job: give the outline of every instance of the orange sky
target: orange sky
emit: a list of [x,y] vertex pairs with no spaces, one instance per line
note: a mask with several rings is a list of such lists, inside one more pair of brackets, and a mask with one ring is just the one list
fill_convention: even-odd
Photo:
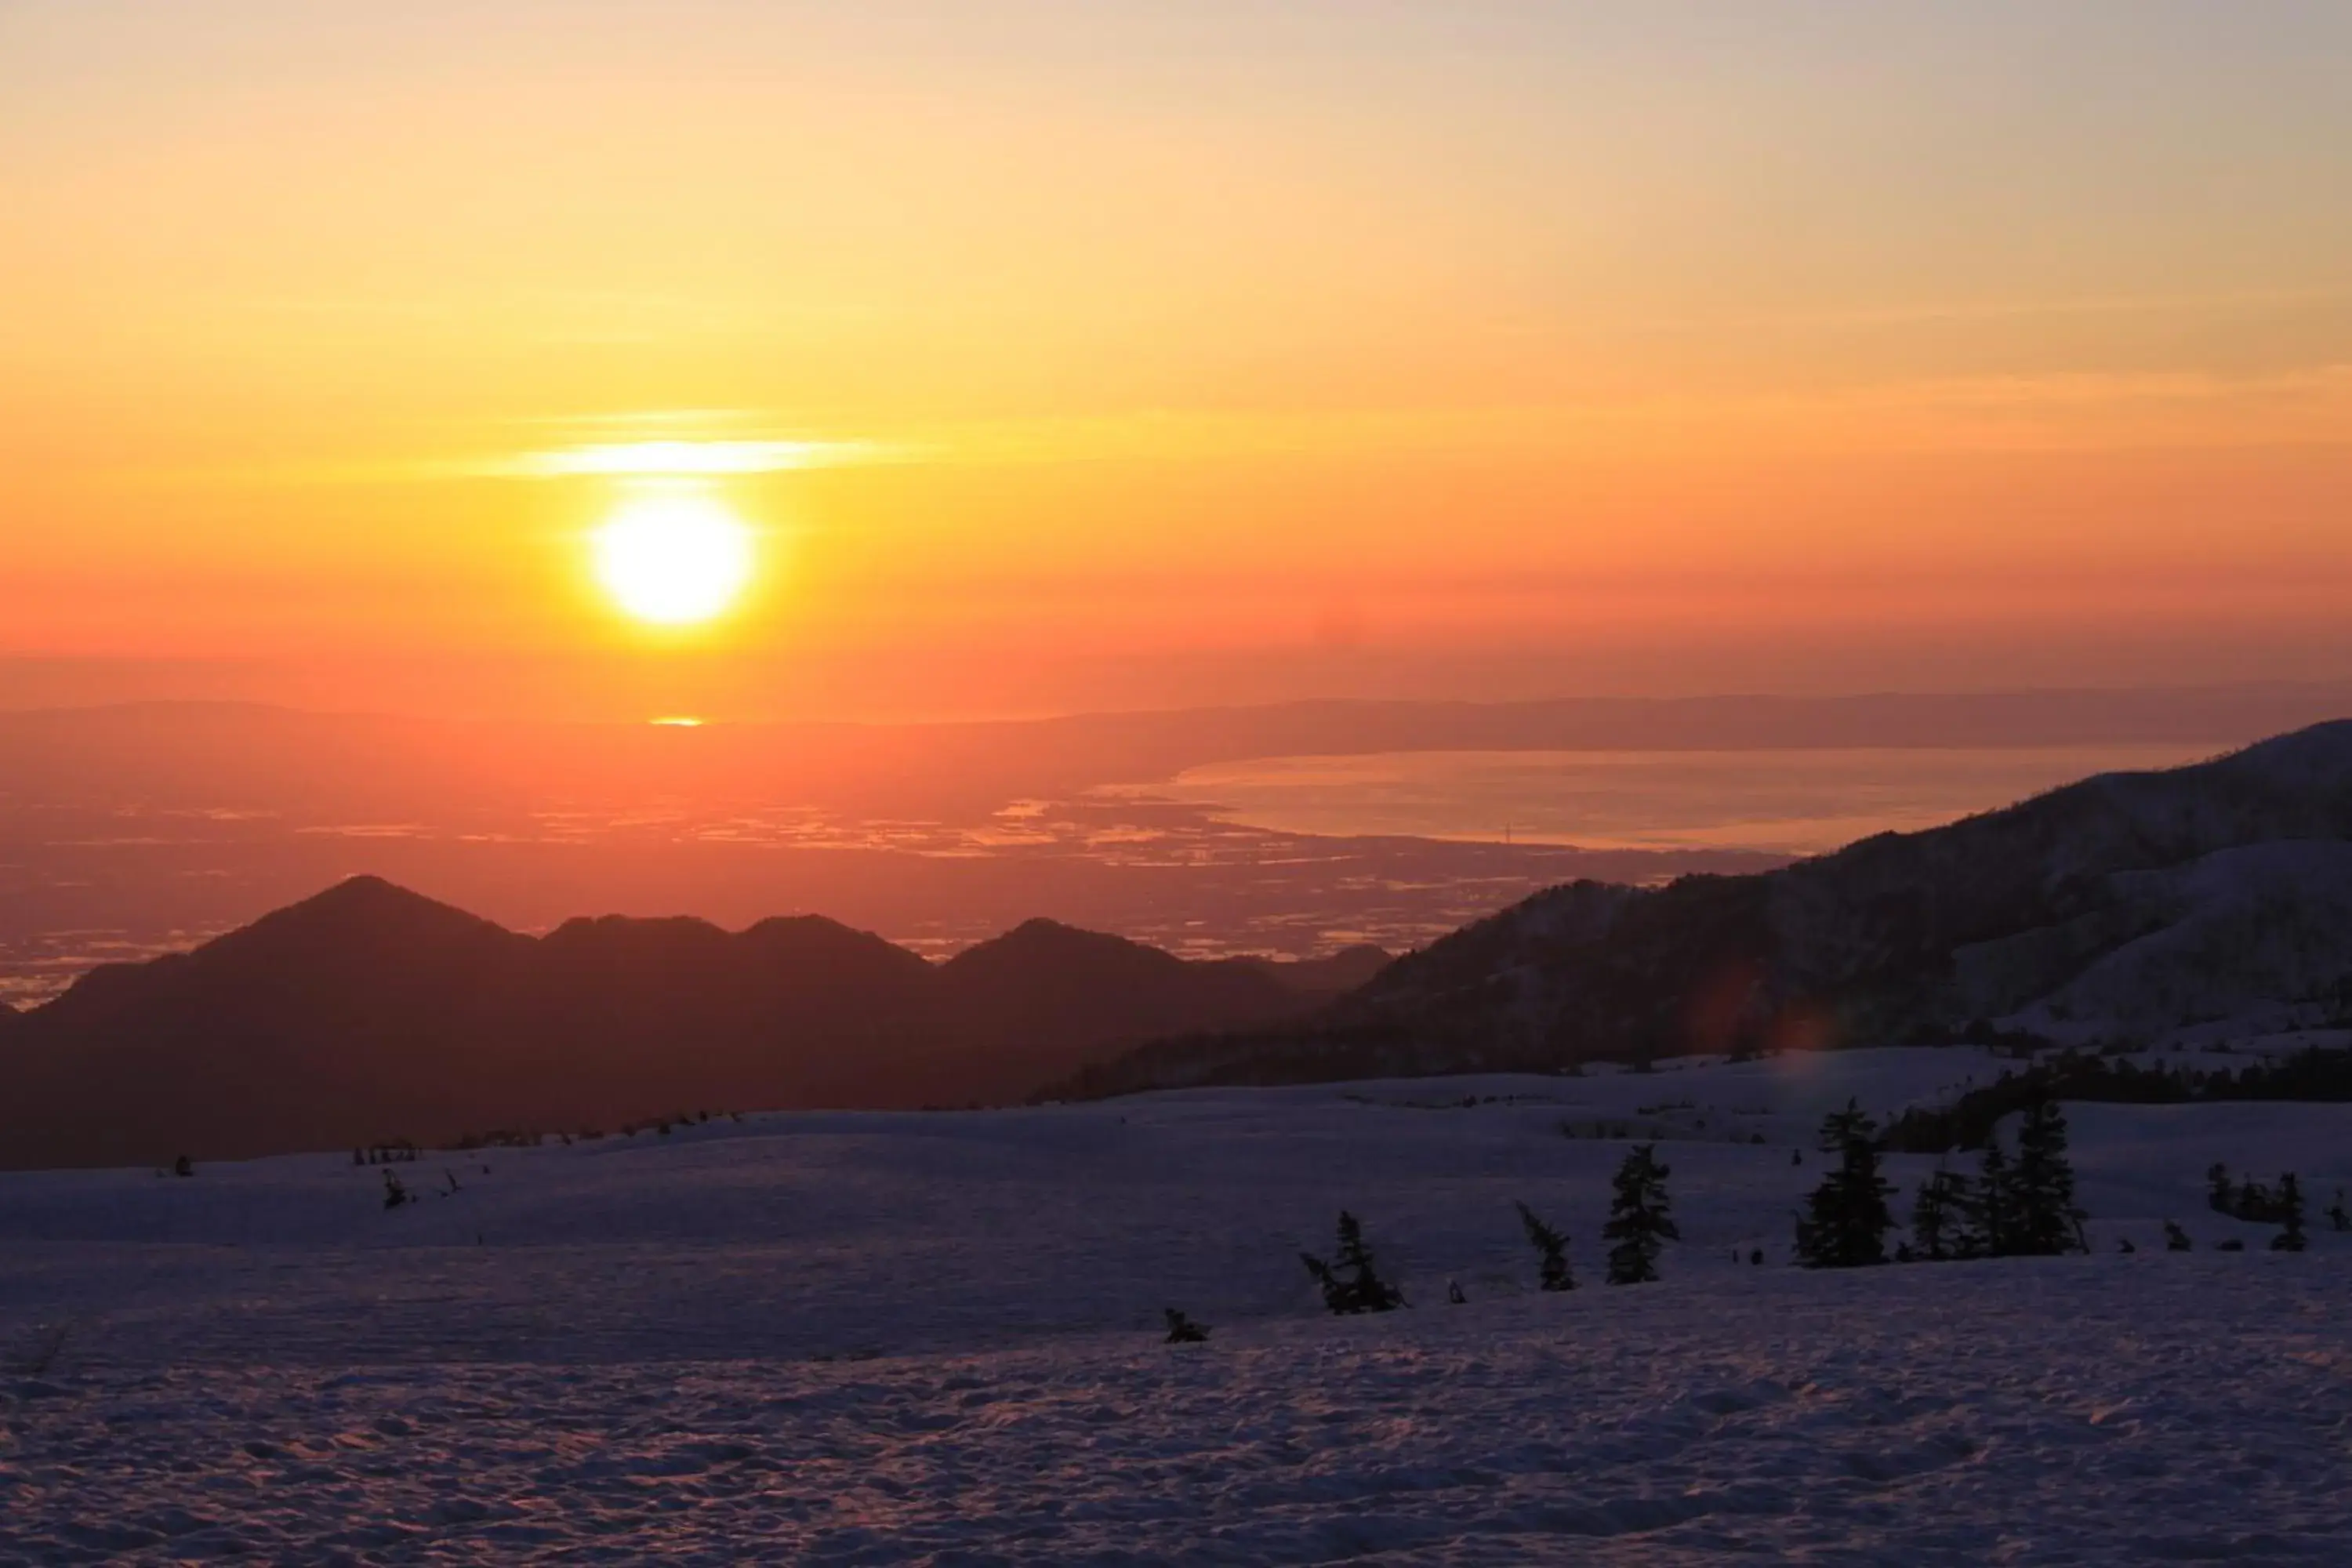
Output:
[[[2345,675],[2352,653],[2352,12],[2330,3],[1601,6],[1486,3],[613,4],[17,1],[0,14],[0,703],[198,692],[362,706],[589,713],[959,714],[1338,694],[1925,688]],[[587,537],[629,485],[578,454],[652,440],[740,469],[703,481],[758,530],[758,575],[729,615],[688,633],[635,626],[595,586]]]

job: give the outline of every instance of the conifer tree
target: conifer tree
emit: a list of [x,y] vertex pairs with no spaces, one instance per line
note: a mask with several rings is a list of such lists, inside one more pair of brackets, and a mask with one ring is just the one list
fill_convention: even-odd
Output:
[[2304,1226],[2305,1205],[2298,1178],[2293,1172],[2281,1176],[2277,1193],[2277,1204],[2284,1229],[2271,1243],[2271,1249],[2296,1253],[2305,1250],[2307,1243]]
[[1539,1289],[1549,1292],[1572,1290],[1575,1287],[1567,1254],[1569,1239],[1566,1235],[1547,1225],[1522,1201],[1516,1205],[1529,1242],[1539,1253]]
[[2009,1251],[2026,1256],[2056,1256],[2076,1248],[2080,1214],[2074,1204],[2074,1178],[2067,1154],[2067,1126],[2057,1101],[2044,1098],[2027,1107],[2017,1137],[2018,1158],[2011,1179],[2014,1232]]
[[1402,1290],[1378,1277],[1371,1249],[1363,1242],[1360,1222],[1349,1212],[1341,1211],[1337,1226],[1338,1247],[1335,1258],[1328,1262],[1311,1254],[1301,1252],[1302,1261],[1321,1289],[1327,1309],[1339,1315],[1389,1310],[1406,1304]]
[[1670,1212],[1671,1203],[1664,1184],[1672,1170],[1655,1160],[1654,1144],[1643,1144],[1629,1152],[1613,1179],[1612,1215],[1602,1233],[1613,1244],[1608,1253],[1607,1281],[1613,1286],[1656,1281],[1656,1261],[1663,1239],[1681,1239]]
[[1167,1332],[1165,1342],[1171,1344],[1205,1342],[1210,1335],[1208,1328],[1191,1320],[1180,1310],[1169,1308],[1164,1310]]
[[1893,1223],[1886,1201],[1895,1189],[1880,1174],[1874,1121],[1851,1099],[1845,1110],[1826,1117],[1821,1133],[1821,1149],[1837,1162],[1809,1198],[1807,1214],[1797,1224],[1796,1252],[1801,1265],[1811,1268],[1867,1266],[1885,1263],[1885,1236]]
[[2335,1199],[2326,1213],[2333,1230],[2339,1232],[2352,1230],[2352,1211],[2347,1211],[2344,1189],[2340,1187],[2336,1190]]
[[2183,1228],[2176,1221],[2167,1220],[2164,1224],[2168,1251],[2183,1252],[2192,1250],[2193,1243]]
[[2236,1194],[2226,1164],[2218,1162],[2209,1167],[2207,1173],[2209,1187],[2209,1206],[2219,1213],[2232,1214],[2236,1213]]
[[1973,1256],[2009,1257],[2015,1249],[2016,1230],[2013,1178],[2010,1164],[1996,1137],[1989,1141],[1982,1158],[1972,1205],[1969,1242]]
[[1970,1211],[1974,1202],[1972,1185],[1966,1176],[1939,1168],[1920,1187],[1913,1208],[1913,1233],[1921,1256],[1931,1262],[1967,1258],[1976,1254],[1969,1232]]

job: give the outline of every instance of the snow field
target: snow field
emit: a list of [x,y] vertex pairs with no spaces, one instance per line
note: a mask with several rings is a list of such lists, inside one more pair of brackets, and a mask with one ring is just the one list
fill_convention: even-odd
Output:
[[[187,1181],[130,1171],[0,1176],[0,1562],[173,1561],[245,1552],[281,1561],[764,1560],[1024,1562],[1679,1562],[1748,1555],[1825,1563],[2352,1561],[2352,1244],[2317,1214],[2352,1173],[2352,1106],[2069,1107],[2096,1257],[1812,1274],[1786,1268],[1792,1211],[1822,1171],[1811,1129],[1851,1093],[1879,1115],[1998,1075],[1989,1057],[1954,1050],[1872,1052],[1577,1079],[1468,1079],[1187,1094],[997,1113],[753,1116],[628,1140],[442,1156],[394,1168],[424,1202],[384,1212],[381,1173],[334,1153],[205,1168]],[[1683,1234],[1655,1287],[1601,1287],[1599,1230],[1623,1141],[1559,1133],[1615,1118],[1658,1127]],[[1417,1308],[1374,1321],[1322,1318],[1297,1250],[1324,1250],[1346,1205]],[[2202,1173],[2215,1159],[2265,1180],[2294,1168],[2313,1198],[2311,1254],[2267,1254],[2269,1230],[2209,1213]],[[1514,1198],[1570,1231],[1580,1291],[1539,1297]],[[1163,1305],[1216,1326],[1205,1348],[1157,1343]],[[2161,1253],[2162,1219],[2180,1219],[2201,1250]],[[1889,1162],[1907,1192],[1935,1162]]]

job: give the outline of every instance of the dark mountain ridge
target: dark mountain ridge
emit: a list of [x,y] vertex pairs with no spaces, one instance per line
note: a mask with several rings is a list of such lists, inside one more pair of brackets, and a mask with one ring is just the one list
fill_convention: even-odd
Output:
[[700,1108],[897,1107],[1012,1100],[1118,1047],[1172,1030],[1237,1027],[1301,1011],[1332,994],[1325,971],[1246,961],[1192,962],[1121,939],[1036,921],[940,963],[819,916],[772,919],[733,933],[698,919],[578,919],[536,939],[363,876],[186,952],[95,970],[47,1006],[0,1020],[13,1091],[0,1107],[0,1167],[160,1163],[184,1152],[203,1160],[391,1140],[440,1141],[472,1130],[581,1128]]
[[2071,1044],[2153,1043],[2198,1027],[2288,1028],[2336,1021],[2352,1001],[2352,721],[2298,731],[2190,768],[2095,776],[2011,806],[1919,833],[1873,837],[1834,853],[1752,876],[1685,878],[1656,889],[1579,882],[1548,890],[1393,963],[1363,987],[1308,1019],[1220,1037],[1160,1042],[1083,1072],[1055,1093],[1096,1094],[1207,1082],[1278,1082],[1391,1073],[1562,1068],[1588,1061],[1639,1062],[1667,1055],[1948,1039],[2009,1031]]

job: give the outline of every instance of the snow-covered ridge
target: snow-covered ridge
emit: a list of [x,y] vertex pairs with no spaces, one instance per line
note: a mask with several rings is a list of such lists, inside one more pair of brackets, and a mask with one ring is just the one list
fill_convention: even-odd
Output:
[[2164,772],[2100,775],[2004,809],[1918,834],[1881,836],[1780,870],[1742,877],[1692,877],[1654,890],[1577,884],[1541,894],[1403,959],[1307,1026],[1278,1025],[1227,1038],[1160,1044],[1080,1074],[1065,1092],[1108,1093],[1186,1083],[1292,1081],[1354,1074],[1524,1068],[1829,1044],[1892,1044],[2027,1031],[2061,1043],[2159,1045],[2228,1020],[2247,1035],[2352,1018],[2352,721],[2288,734],[2210,763]]

